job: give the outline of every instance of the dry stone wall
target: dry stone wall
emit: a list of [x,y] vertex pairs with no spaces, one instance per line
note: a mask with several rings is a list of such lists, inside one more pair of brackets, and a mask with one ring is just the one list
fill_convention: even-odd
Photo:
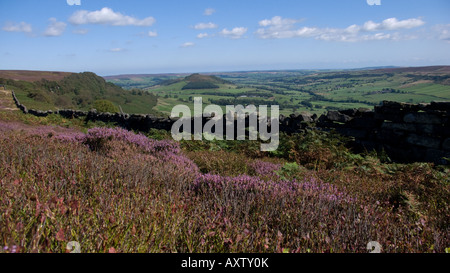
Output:
[[[413,104],[385,101],[379,106],[375,106],[373,110],[362,108],[337,111],[330,111],[325,115],[320,116],[308,114],[292,114],[288,116],[280,115],[279,121],[280,131],[287,133],[295,133],[314,128],[324,130],[335,130],[345,136],[352,137],[357,148],[369,150],[385,151],[391,159],[401,162],[433,162],[437,164],[446,164],[450,163],[444,158],[450,158],[450,102],[433,102],[426,104]],[[93,121],[113,122],[124,128],[143,131],[147,131],[153,128],[167,130],[171,130],[173,123],[179,118],[159,117],[150,115],[111,113],[98,113],[94,110],[88,111],[83,111],[67,109],[55,111],[44,111],[29,109],[20,103],[13,90],[12,95],[17,107],[25,113],[44,117],[50,114],[58,114],[66,118],[82,118]],[[203,118],[203,125],[211,118]],[[248,116],[246,122],[248,125]]]
[[317,126],[323,128],[333,128],[343,135],[355,138],[355,143],[364,148],[369,149],[384,150],[393,160],[405,162],[414,162],[418,161],[433,162],[437,164],[449,164],[444,158],[450,158],[450,102],[432,102],[428,104],[413,104],[385,101],[379,106],[375,106],[374,110],[362,109],[357,109],[341,111],[329,111],[327,115],[320,117]]

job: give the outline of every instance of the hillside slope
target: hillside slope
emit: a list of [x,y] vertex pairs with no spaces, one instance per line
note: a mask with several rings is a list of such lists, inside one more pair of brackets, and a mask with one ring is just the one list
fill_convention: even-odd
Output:
[[2,71],[0,75],[7,78],[0,77],[0,84],[5,84],[7,88],[14,91],[21,102],[29,108],[33,108],[41,110],[72,109],[88,110],[92,108],[95,102],[101,100],[107,100],[122,108],[126,113],[160,114],[152,109],[157,103],[157,97],[152,94],[138,90],[133,90],[129,91],[106,81],[92,72],[74,73],[30,71],[16,71],[10,72]]
[[57,81],[61,80],[65,77],[73,73],[68,72],[46,71],[19,70],[0,70],[0,78],[18,80],[33,82],[34,81],[38,81],[42,79],[45,79],[51,81]]

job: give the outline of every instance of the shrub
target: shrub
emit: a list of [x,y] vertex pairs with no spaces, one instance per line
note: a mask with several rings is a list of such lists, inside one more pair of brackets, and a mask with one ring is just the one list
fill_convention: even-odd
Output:
[[119,112],[119,111],[118,107],[114,105],[111,101],[107,100],[96,100],[93,104],[93,108],[94,108],[99,112],[104,112],[115,113]]

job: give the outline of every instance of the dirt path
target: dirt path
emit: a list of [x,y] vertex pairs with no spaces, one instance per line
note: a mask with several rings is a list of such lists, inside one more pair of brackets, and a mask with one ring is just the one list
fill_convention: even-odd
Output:
[[10,90],[0,90],[0,111],[15,111],[19,110],[16,106],[12,97],[12,94]]

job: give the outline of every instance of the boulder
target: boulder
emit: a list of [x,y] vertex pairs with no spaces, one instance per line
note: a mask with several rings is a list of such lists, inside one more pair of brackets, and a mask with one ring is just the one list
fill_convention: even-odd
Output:
[[338,111],[328,111],[327,116],[328,120],[333,121],[344,123],[348,122],[349,121],[353,119],[350,116],[343,114]]
[[297,116],[297,120],[307,122],[314,122],[313,115],[310,113],[303,113]]
[[355,117],[358,111],[357,109],[348,109],[346,110],[340,110],[339,112],[342,114],[346,115],[350,117]]

